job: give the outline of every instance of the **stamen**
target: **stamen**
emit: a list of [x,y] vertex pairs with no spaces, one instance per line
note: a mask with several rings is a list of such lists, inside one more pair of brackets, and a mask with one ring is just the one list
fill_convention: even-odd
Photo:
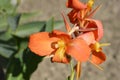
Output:
[[100,52],[101,51],[101,47],[105,46],[109,46],[111,44],[109,43],[103,43],[101,44],[97,42],[95,44],[90,47],[97,52]]
[[92,50],[96,50],[94,51],[98,52],[102,49],[100,49],[100,45],[97,41],[95,44],[91,45]]
[[64,47],[65,46],[65,42],[63,40],[59,40],[57,45],[59,46],[57,47]]
[[56,47],[58,47],[57,52],[56,50],[55,54],[59,55],[60,60],[62,61],[63,57],[64,59],[65,49],[65,42],[63,40],[59,40],[57,43]]
[[86,29],[80,29],[78,30],[83,32],[86,31],[92,31],[98,29],[96,28],[88,28]]
[[112,44],[109,43],[104,43],[100,44],[101,48],[103,46],[108,46]]
[[79,30],[79,26],[78,28],[77,24],[75,24],[68,34],[71,35],[73,34],[71,33],[75,33],[74,32]]

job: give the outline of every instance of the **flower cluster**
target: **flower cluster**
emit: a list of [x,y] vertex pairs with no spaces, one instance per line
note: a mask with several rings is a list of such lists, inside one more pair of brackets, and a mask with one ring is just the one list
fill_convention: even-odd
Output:
[[81,2],[78,0],[69,0],[66,4],[66,5],[68,8],[72,8],[72,10],[69,14],[68,12],[68,16],[70,20],[70,22],[75,26],[71,27],[70,26],[66,19],[64,15],[62,14],[64,19],[66,30],[67,28],[67,32],[66,33],[58,30],[53,30],[51,33],[47,32],[41,32],[33,34],[30,37],[29,47],[31,51],[32,51],[40,56],[52,56],[52,61],[54,62],[69,63],[72,57],[78,61],[83,62],[88,60],[89,59],[95,63],[96,64],[100,64],[105,61],[106,58],[102,50],[101,46],[105,45],[103,44],[99,44],[99,42],[103,35],[103,27],[101,21],[93,19],[92,20],[92,16],[99,7],[99,5],[96,9],[92,10],[92,6],[94,2],[94,0],[89,0],[87,4],[85,4]]
[[93,19],[92,17],[96,11],[100,6],[94,9],[92,9],[93,3],[94,5],[94,0],[90,0],[86,3],[83,3],[78,0],[68,0],[68,1],[66,4],[67,7],[73,9],[68,13],[68,17],[73,26],[73,27],[70,26],[65,17],[63,13],[62,14],[64,20],[66,31],[66,32],[61,31],[57,30],[53,30],[52,32],[40,32],[33,34],[30,36],[29,47],[31,51],[40,56],[50,56],[52,62],[67,63],[69,63],[72,57],[73,58],[77,61],[80,62],[82,62],[89,61],[96,65],[98,65],[102,63],[106,60],[106,56],[105,55],[102,51],[102,46],[106,46],[108,44],[100,44],[99,42],[103,36],[103,27],[101,21]]

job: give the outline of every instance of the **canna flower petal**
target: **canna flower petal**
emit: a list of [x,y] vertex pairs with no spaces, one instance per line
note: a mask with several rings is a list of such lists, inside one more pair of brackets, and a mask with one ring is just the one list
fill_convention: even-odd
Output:
[[94,51],[91,56],[91,61],[96,64],[100,64],[104,62],[106,59],[106,57],[104,53],[100,51],[101,52],[96,52]]
[[85,9],[87,6],[78,0],[68,0],[68,3],[67,1],[66,5],[68,8],[72,8],[78,10]]
[[51,36],[56,37],[62,40],[66,43],[69,42],[70,38],[71,39],[70,35],[69,35],[64,32],[58,30],[54,30],[53,32],[52,30]]
[[80,35],[76,38],[81,38],[85,40],[88,45],[93,44],[97,41],[95,41],[94,33],[92,32],[88,32],[86,33],[85,33],[81,35]]
[[71,28],[65,17],[63,13],[62,14],[64,20],[65,26],[65,27],[68,33],[71,29]]
[[87,61],[90,55],[90,51],[91,51],[89,47],[85,41],[81,38],[76,38],[72,40],[71,40],[69,44],[67,44],[67,46],[66,53],[74,58],[78,61],[82,62]]
[[78,10],[74,10],[74,9],[69,13],[68,14],[68,15],[70,22],[74,24],[79,22],[78,21],[77,18],[78,20],[78,15],[79,11]]
[[103,28],[102,23],[98,20],[90,19],[86,19],[90,22],[89,23],[87,27],[88,28],[95,28],[97,29],[92,31],[94,34],[96,42],[97,41],[99,41],[103,36]]
[[57,41],[60,39],[56,37],[50,37],[50,33],[46,32],[40,32],[38,33],[32,34],[30,37],[29,43],[28,46],[29,47],[31,51],[40,56],[44,56],[49,55],[56,49],[52,48],[52,43]]

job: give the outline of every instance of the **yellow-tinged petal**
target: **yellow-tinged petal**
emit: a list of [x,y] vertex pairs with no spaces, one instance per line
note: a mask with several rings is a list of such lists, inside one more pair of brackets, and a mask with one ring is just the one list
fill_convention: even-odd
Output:
[[89,0],[87,4],[89,8],[93,8],[92,7],[94,3],[94,0]]
[[56,62],[65,63],[69,63],[70,59],[70,57],[69,59],[65,53],[65,47],[63,45],[62,47],[58,48],[56,52],[55,53],[54,57],[52,58],[52,62]]

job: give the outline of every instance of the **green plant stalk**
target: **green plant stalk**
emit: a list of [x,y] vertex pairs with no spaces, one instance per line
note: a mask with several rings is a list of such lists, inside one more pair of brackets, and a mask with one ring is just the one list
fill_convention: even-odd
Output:
[[74,80],[75,73],[74,68],[71,60],[70,64],[71,70],[70,80]]

